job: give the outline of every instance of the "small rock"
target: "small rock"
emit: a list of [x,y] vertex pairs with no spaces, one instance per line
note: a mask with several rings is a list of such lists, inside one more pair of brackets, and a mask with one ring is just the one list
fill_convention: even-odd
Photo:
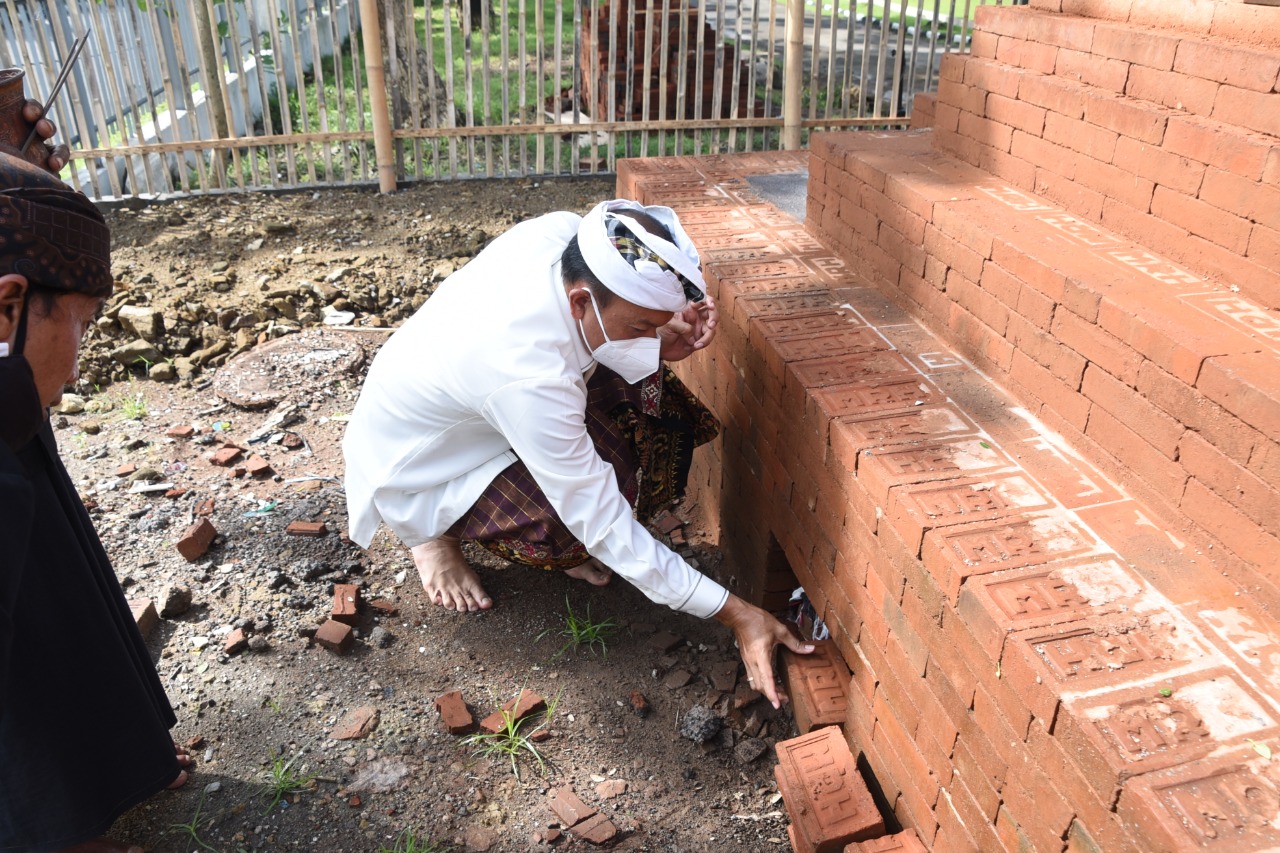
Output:
[[177,377],[177,369],[174,364],[162,361],[151,365],[147,372],[150,379],[157,381],[168,381]]
[[211,794],[220,791],[221,787],[221,781],[213,781],[204,786],[203,790],[205,794]]
[[378,648],[386,648],[391,644],[392,636],[390,632],[380,626],[371,629],[368,638],[369,643]]
[[675,669],[665,677],[663,683],[668,689],[679,689],[689,684],[693,677],[691,673],[683,669]]
[[716,715],[712,709],[702,705],[698,705],[689,710],[681,721],[680,728],[680,734],[696,743],[706,743],[718,735],[722,726],[722,719]]
[[651,709],[647,698],[639,691],[632,691],[629,697],[629,701],[634,713],[642,718],[647,717]]
[[601,799],[606,800],[614,798],[627,792],[628,788],[628,784],[625,780],[617,779],[609,779],[599,783],[596,787],[596,793]]
[[256,653],[260,653],[268,651],[270,647],[269,642],[264,638],[256,635],[248,638],[248,646],[249,650]]
[[112,359],[127,367],[131,367],[140,363],[147,364],[153,364],[161,361],[161,354],[152,344],[140,338],[119,346],[112,350],[110,354]]
[[767,744],[761,739],[749,737],[741,740],[735,749],[735,759],[742,764],[750,764],[760,758],[767,750]]
[[171,585],[162,589],[159,598],[161,604],[159,613],[162,618],[172,618],[186,613],[191,607],[193,595],[189,587],[177,585]]
[[64,394],[56,409],[59,414],[78,414],[84,412],[85,408],[85,398],[74,394]]

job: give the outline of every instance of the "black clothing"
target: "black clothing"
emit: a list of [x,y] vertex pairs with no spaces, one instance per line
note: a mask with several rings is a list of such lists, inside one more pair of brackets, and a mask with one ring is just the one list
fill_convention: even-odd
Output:
[[17,358],[0,358],[0,435],[15,441],[0,440],[0,851],[50,851],[102,836],[120,814],[167,786],[180,772],[169,731],[176,719],[99,538],[59,458],[52,431],[40,407],[30,408],[33,379]]

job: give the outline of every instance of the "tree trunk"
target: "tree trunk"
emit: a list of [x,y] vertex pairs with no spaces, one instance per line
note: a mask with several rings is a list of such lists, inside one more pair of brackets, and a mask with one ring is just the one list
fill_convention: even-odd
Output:
[[415,103],[418,109],[418,127],[449,127],[463,124],[461,113],[449,116],[443,75],[432,65],[430,52],[420,43],[416,50],[416,74],[412,68],[409,44],[411,39],[417,39],[412,19],[407,14],[405,0],[378,0],[380,18],[384,21],[387,31],[384,36],[388,64],[395,63],[395,67],[388,70],[388,78],[391,83],[395,124],[400,128],[415,127],[413,119]]

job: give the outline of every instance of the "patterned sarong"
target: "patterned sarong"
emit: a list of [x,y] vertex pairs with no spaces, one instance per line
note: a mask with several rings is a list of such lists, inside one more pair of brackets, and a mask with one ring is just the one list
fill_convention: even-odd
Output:
[[[600,456],[614,468],[619,487],[641,521],[647,521],[683,497],[694,448],[713,439],[719,432],[719,422],[667,368],[632,386],[604,366],[598,366],[588,383],[588,398],[585,418],[587,430]],[[589,554],[563,524],[523,462],[517,460],[496,477],[473,507],[448,530],[446,535],[474,542],[508,561],[549,569],[568,569],[588,561]]]

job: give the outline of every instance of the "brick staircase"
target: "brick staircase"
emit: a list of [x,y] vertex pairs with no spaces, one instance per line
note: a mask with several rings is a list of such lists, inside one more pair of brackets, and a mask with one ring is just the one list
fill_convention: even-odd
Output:
[[[762,200],[746,176],[798,171],[807,161],[794,153],[620,162],[619,193],[676,208],[698,244],[723,323],[716,348],[678,366],[681,377],[724,421],[723,436],[695,460],[692,495],[722,544],[737,592],[771,604],[796,581],[804,585],[851,673],[842,730],[888,824],[939,850],[1259,850],[1280,846],[1280,316],[1279,265],[1266,247],[1280,221],[1272,196],[1280,189],[1280,102],[1280,9],[1221,2],[1160,3],[1137,0],[1032,0],[1032,8],[981,8],[971,55],[947,59],[932,130],[816,135],[811,142],[807,228]],[[1194,114],[1187,95],[1206,81],[1215,88]]]

